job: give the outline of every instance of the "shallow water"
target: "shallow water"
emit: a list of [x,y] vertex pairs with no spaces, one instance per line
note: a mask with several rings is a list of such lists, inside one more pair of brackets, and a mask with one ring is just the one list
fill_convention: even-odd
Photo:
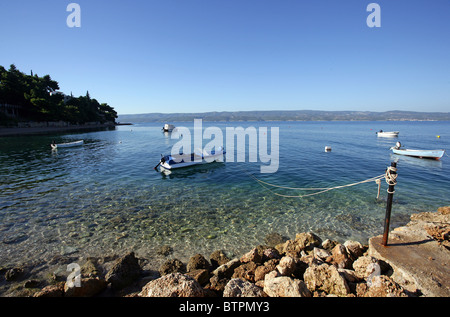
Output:
[[[439,206],[450,205],[450,160],[445,155],[440,162],[391,155],[389,149],[397,140],[409,148],[437,148],[450,149],[450,122],[259,122],[203,123],[203,128],[218,126],[225,133],[225,127],[279,127],[280,135],[279,141],[280,163],[278,171],[272,174],[260,174],[261,162],[248,162],[238,163],[234,162],[216,163],[174,171],[169,174],[157,172],[153,169],[162,154],[168,154],[177,141],[160,131],[162,124],[143,124],[131,126],[118,126],[117,130],[70,134],[0,137],[0,265],[12,265],[29,261],[46,261],[56,255],[101,256],[133,250],[140,256],[157,262],[161,260],[156,251],[163,245],[169,245],[175,250],[171,256],[185,261],[196,252],[207,255],[218,248],[236,256],[256,245],[264,243],[267,235],[275,231],[292,239],[298,232],[313,231],[321,237],[343,241],[351,239],[365,243],[372,236],[382,234],[387,185],[383,180],[380,200],[376,199],[377,185],[373,182],[303,198],[285,198],[273,194],[300,195],[310,192],[262,187],[251,175],[266,182],[289,187],[329,187],[357,182],[382,174],[393,159],[398,161],[399,174],[392,213],[392,226],[405,224],[413,212],[435,211]],[[50,142],[71,141],[84,139],[85,146],[51,152]],[[380,129],[401,131],[398,138],[377,138],[374,132]],[[193,122],[175,124],[193,129]],[[332,146],[332,152],[324,152],[324,146]]]

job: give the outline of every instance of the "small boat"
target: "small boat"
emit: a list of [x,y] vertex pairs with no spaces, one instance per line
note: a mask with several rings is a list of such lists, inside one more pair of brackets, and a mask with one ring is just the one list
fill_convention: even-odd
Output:
[[70,142],[66,143],[63,143],[57,144],[53,142],[51,145],[52,149],[62,148],[66,148],[71,147],[80,146],[84,144],[84,142],[83,140],[79,140],[79,141]]
[[163,128],[161,129],[165,132],[172,132],[175,128],[175,126],[171,124],[165,124]]
[[378,132],[376,132],[377,136],[380,137],[398,137],[399,133],[399,131],[393,131],[385,132],[381,130]]
[[421,158],[426,158],[439,160],[444,155],[445,151],[445,150],[441,149],[435,150],[427,150],[405,149],[401,149],[401,143],[397,142],[395,147],[390,148],[393,152],[395,154],[409,156]]
[[220,146],[217,151],[213,150],[209,153],[205,151],[195,151],[194,153],[188,154],[169,155],[163,156],[158,164],[154,169],[157,169],[158,166],[160,166],[164,169],[169,170],[196,165],[210,163],[216,161],[220,162],[223,161],[223,155],[227,152]]

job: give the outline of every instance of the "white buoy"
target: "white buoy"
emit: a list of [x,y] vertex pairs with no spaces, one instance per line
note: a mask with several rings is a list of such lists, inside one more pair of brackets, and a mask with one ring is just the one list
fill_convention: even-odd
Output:
[[331,146],[325,146],[325,152],[330,152],[331,150]]

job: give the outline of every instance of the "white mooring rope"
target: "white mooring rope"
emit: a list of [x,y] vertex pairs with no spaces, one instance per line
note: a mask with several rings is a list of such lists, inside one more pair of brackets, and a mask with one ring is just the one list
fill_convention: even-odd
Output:
[[[320,188],[304,188],[290,187],[273,184],[263,181],[257,178],[253,175],[245,171],[248,175],[261,185],[264,188],[269,191],[273,194],[277,196],[288,198],[300,198],[312,196],[320,194],[329,191],[342,188],[354,186],[365,183],[372,182],[376,182],[378,185],[378,192],[377,199],[379,198],[381,182],[381,179],[385,179],[387,184],[392,185],[396,185],[397,174],[391,172],[395,172],[398,170],[396,168],[389,166],[384,174],[377,176],[361,181],[349,184],[332,187]],[[276,193],[268,187],[272,187],[291,190],[308,191],[318,191],[310,194],[300,195],[287,195]]]

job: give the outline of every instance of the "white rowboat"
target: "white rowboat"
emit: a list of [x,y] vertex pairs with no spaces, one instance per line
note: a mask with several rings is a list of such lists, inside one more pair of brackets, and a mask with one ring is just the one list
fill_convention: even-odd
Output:
[[84,144],[84,141],[82,140],[77,141],[71,142],[58,144],[52,143],[51,145],[52,149],[62,148],[66,148],[71,147],[80,146]]
[[398,137],[399,133],[399,131],[392,131],[386,132],[380,131],[375,133],[378,135],[376,136],[381,137]]

